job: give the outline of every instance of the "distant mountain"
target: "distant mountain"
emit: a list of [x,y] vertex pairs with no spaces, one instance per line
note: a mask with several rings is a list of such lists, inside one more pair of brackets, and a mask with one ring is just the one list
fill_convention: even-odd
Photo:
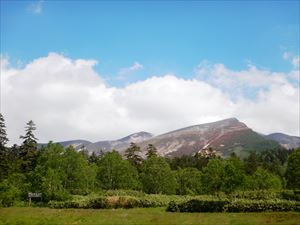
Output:
[[284,134],[276,133],[268,135],[262,135],[257,133],[235,118],[230,118],[224,120],[187,127],[156,136],[154,136],[150,133],[146,132],[138,132],[117,140],[98,141],[94,143],[84,140],[75,140],[62,142],[58,142],[65,147],[72,145],[77,150],[84,148],[90,153],[94,152],[99,153],[101,149],[104,152],[114,149],[122,153],[130,144],[132,142],[137,143],[143,149],[143,155],[145,154],[148,144],[153,144],[157,149],[159,155],[166,156],[177,156],[193,154],[211,148],[216,151],[217,154],[223,157],[227,157],[233,152],[242,157],[247,156],[251,150],[260,151],[283,147],[288,149],[292,148],[296,148],[300,146],[300,137],[289,136]]
[[284,148],[289,149],[295,149],[299,147],[300,147],[300,137],[295,136],[291,136],[281,133],[271,133],[273,134],[266,135],[265,138],[267,139],[276,141],[281,144]]
[[105,152],[114,149],[120,151],[120,152],[124,150],[129,146],[131,142],[138,143],[145,141],[153,137],[154,136],[150,133],[146,132],[138,132],[117,140],[109,141],[102,141],[96,142],[86,146],[86,149],[90,152],[98,152],[101,150]]
[[[86,147],[87,146],[91,144],[92,144],[92,142],[85,140],[77,139],[79,140],[71,140],[69,141],[55,142],[60,144],[64,147],[67,147],[71,146],[77,150],[79,150]],[[39,147],[41,147],[48,145],[45,143],[40,143],[39,145],[38,143]]]
[[157,148],[160,155],[178,156],[194,154],[210,147],[215,150],[220,156],[225,157],[229,156],[233,152],[242,157],[246,156],[252,150],[260,151],[268,149],[280,148],[280,145],[276,142],[272,140],[268,140],[263,137],[249,128],[243,123],[234,118],[231,118],[215,122],[203,124],[180,129],[154,137],[141,143],[142,148],[145,149],[148,144],[152,144]]

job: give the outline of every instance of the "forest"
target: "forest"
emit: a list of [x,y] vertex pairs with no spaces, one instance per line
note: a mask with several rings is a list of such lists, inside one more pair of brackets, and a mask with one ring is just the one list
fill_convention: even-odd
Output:
[[28,193],[42,193],[42,198],[32,204],[57,208],[114,208],[148,207],[167,206],[167,210],[184,212],[189,211],[230,211],[234,212],[247,211],[298,211],[300,207],[300,148],[294,150],[278,149],[268,150],[258,153],[253,149],[246,158],[240,159],[235,153],[225,159],[217,156],[212,149],[204,154],[187,155],[179,157],[168,158],[159,156],[154,145],[148,144],[146,156],[142,158],[140,146],[132,142],[122,155],[114,150],[106,152],[88,154],[84,149],[77,151],[71,146],[64,148],[62,145],[50,142],[45,146],[39,147],[35,133],[36,127],[33,121],[29,121],[26,125],[24,135],[20,136],[22,141],[20,145],[7,146],[8,140],[4,117],[0,113],[0,207],[6,207],[20,205],[26,205],[28,201]]

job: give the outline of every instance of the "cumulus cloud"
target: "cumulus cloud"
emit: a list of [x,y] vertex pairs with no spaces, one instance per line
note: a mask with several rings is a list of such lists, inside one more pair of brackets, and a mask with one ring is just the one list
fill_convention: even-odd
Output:
[[[119,138],[125,135],[142,130],[157,134],[186,126],[213,121],[230,117],[236,117],[258,132],[267,133],[276,131],[299,135],[299,88],[289,81],[287,77],[294,75],[261,70],[253,66],[243,71],[234,71],[221,64],[212,65],[208,63],[199,65],[195,79],[182,79],[173,74],[168,74],[156,76],[118,88],[107,85],[93,67],[97,62],[93,60],[79,59],[73,60],[56,53],[50,53],[48,56],[36,59],[20,69],[11,67],[7,58],[1,58],[1,108],[6,120],[9,137],[12,143],[18,142],[18,136],[24,132],[24,124],[32,118],[38,126],[37,135],[41,142],[54,141],[82,138],[94,141]],[[242,89],[242,87],[256,88],[258,96],[252,97],[242,95],[238,98],[234,98],[232,93],[238,93],[234,89]]]
[[42,0],[38,1],[37,1],[33,3],[28,6],[28,11],[32,13],[33,14],[38,15],[42,14],[43,10],[43,7],[44,1]]

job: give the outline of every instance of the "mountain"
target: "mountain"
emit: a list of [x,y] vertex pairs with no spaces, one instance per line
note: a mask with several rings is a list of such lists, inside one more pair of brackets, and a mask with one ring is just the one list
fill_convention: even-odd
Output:
[[[79,150],[86,147],[87,146],[91,144],[92,144],[92,142],[85,140],[77,139],[79,140],[74,140],[58,142],[56,142],[60,144],[64,147],[67,147],[71,146],[77,150]],[[42,147],[48,145],[45,143],[41,143],[37,145],[40,147]]]
[[98,153],[101,151],[106,152],[114,149],[122,153],[130,144],[132,142],[136,143],[141,147],[143,156],[145,155],[148,144],[153,144],[157,149],[159,155],[166,156],[177,156],[194,154],[201,151],[211,148],[216,151],[217,154],[223,157],[227,157],[234,152],[241,157],[247,156],[251,150],[260,151],[284,147],[288,149],[300,146],[300,137],[289,136],[284,134],[276,133],[268,135],[262,135],[257,133],[235,118],[227,119],[215,122],[191,126],[172,131],[161,135],[155,136],[147,132],[141,132],[135,133],[117,140],[98,141],[94,143],[84,140],[78,140],[59,142],[65,147],[72,145],[75,149],[79,150],[83,147],[90,153],[94,152]]
[[154,136],[150,133],[146,132],[138,132],[117,140],[109,141],[102,141],[96,142],[86,146],[86,149],[90,152],[98,152],[101,150],[105,152],[114,149],[120,151],[120,152],[124,150],[129,146],[131,142],[138,143],[145,141],[153,137]]
[[276,142],[272,140],[268,140],[263,137],[249,128],[243,123],[234,118],[231,118],[220,121],[187,127],[154,137],[139,144],[145,151],[147,144],[152,144],[157,148],[159,155],[177,156],[194,154],[204,149],[211,148],[216,150],[217,154],[223,157],[227,157],[234,152],[241,157],[245,157],[252,150],[260,151],[275,148],[280,148],[280,145]]
[[289,149],[295,149],[299,147],[300,147],[300,137],[295,136],[291,136],[281,133],[271,133],[273,134],[266,135],[265,138],[271,140],[273,140],[281,144],[284,148]]
[[[67,147],[71,146],[73,147],[77,150],[81,150],[82,148],[86,149],[89,153],[96,152],[94,153],[98,153],[101,151],[106,152],[111,150],[114,149],[121,152],[127,148],[130,144],[131,142],[138,143],[145,141],[153,137],[154,136],[150,133],[146,132],[139,132],[127,136],[117,140],[100,141],[93,143],[89,141],[85,140],[71,140],[69,141],[55,142],[61,144],[62,146]],[[45,146],[48,144],[42,143],[38,145],[41,147]]]

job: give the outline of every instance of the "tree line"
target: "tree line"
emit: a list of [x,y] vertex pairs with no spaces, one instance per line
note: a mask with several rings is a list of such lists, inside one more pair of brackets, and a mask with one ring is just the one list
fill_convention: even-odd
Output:
[[44,200],[65,200],[71,195],[84,195],[102,190],[121,189],[144,191],[145,193],[160,194],[196,195],[204,194],[229,193],[243,190],[300,189],[300,148],[291,152],[281,149],[268,150],[260,153],[252,151],[247,158],[241,159],[233,153],[228,159],[223,159],[217,156],[212,149],[204,154],[200,152],[194,155],[170,158],[158,156],[155,146],[151,144],[148,145],[145,157],[141,156],[141,149],[137,144],[133,143],[125,150],[123,155],[115,151],[88,154],[84,149],[77,151],[71,146],[65,148],[61,145],[50,142],[45,146],[38,148],[37,139],[34,134],[36,127],[33,121],[29,121],[25,127],[25,134],[21,136],[22,144],[9,147],[4,118],[0,113],[0,200],[9,197],[21,200],[27,199],[27,192],[42,192]]

